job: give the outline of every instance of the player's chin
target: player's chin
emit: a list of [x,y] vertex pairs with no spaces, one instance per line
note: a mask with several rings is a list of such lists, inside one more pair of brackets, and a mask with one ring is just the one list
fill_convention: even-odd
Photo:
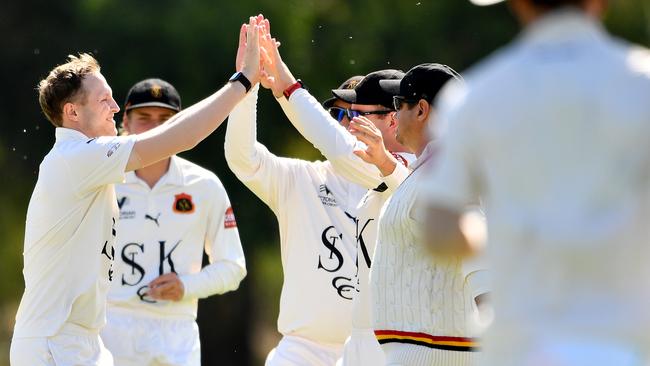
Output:
[[105,129],[104,130],[104,135],[107,136],[117,136],[117,132],[116,125],[114,120],[111,120],[110,124],[107,124]]

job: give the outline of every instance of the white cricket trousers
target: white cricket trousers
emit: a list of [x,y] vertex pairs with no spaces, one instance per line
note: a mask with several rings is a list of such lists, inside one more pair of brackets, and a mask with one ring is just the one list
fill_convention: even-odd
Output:
[[378,365],[385,365],[386,361],[384,353],[380,346],[372,329],[352,329],[351,334],[346,341],[344,345],[343,354],[342,358],[337,362],[337,366],[355,366]]
[[110,309],[107,313],[107,323],[101,332],[101,337],[114,358],[115,366],[201,366],[201,354],[198,324],[192,319],[166,319],[158,317],[136,314],[126,311]]
[[13,338],[10,351],[10,366],[113,366],[113,359],[110,352],[105,348],[99,335],[75,324],[65,323],[55,336],[47,337],[37,337]]
[[279,343],[268,355],[264,366],[335,366],[337,359],[341,356],[342,350],[342,345],[327,345],[295,336],[283,336]]

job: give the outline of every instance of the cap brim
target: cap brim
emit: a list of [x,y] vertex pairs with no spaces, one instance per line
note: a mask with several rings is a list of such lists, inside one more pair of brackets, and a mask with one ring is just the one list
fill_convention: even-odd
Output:
[[380,86],[383,91],[394,96],[399,95],[400,91],[400,87],[401,79],[387,79],[383,80],[380,80],[379,83]]
[[331,108],[334,104],[338,98],[332,97],[322,102],[322,106],[326,109]]
[[165,103],[157,102],[146,102],[148,103],[143,103],[130,105],[124,109],[127,111],[138,108],[149,107],[160,107],[170,109],[177,112],[181,110],[180,109],[171,105]]
[[336,90],[332,90],[332,94],[337,98],[342,100],[348,103],[355,103],[356,101],[356,94],[355,90],[351,89],[334,89]]
[[475,5],[482,6],[486,6],[496,4],[504,1],[506,0],[471,0],[469,1]]

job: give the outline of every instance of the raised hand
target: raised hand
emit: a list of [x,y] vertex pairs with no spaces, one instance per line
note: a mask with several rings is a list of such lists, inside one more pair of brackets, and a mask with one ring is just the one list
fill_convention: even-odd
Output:
[[247,26],[245,23],[241,25],[240,29],[238,47],[236,58],[236,71],[240,72],[243,70],[244,62],[244,57],[246,49],[246,42]]
[[[269,54],[271,38],[270,31],[270,23],[268,19],[262,19],[261,25],[262,27],[260,39],[260,60],[261,76],[260,83],[264,88],[268,89],[272,89],[275,82],[275,78],[268,73],[268,71],[264,68],[264,64],[271,65],[272,61]],[[279,42],[277,44],[279,47]]]
[[263,35],[261,39],[261,45],[264,56],[262,58],[263,69],[262,86],[271,90],[276,98],[281,97],[284,90],[296,82],[296,80],[293,76],[281,57],[278,49],[281,43],[271,36],[270,31],[270,22],[265,19],[263,23]]
[[[249,17],[249,24],[244,24],[240,30],[239,48],[237,53],[236,66],[249,80],[253,85],[260,81],[260,35],[262,28],[257,22],[260,16],[254,17]],[[245,29],[245,39],[243,36]]]
[[394,171],[397,161],[393,155],[385,148],[381,132],[367,117],[359,116],[352,119],[349,126],[349,132],[366,145],[366,150],[354,150],[353,153],[367,163],[377,166],[383,176],[389,175]]

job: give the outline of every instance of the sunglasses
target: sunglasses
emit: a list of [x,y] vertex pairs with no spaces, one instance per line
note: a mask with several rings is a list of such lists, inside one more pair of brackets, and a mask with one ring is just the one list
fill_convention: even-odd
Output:
[[366,116],[375,114],[376,115],[385,115],[389,114],[393,112],[392,110],[383,110],[367,111],[365,112],[349,109],[337,107],[332,107],[328,109],[331,116],[340,123],[346,116],[351,120],[352,118],[360,116]]
[[400,110],[404,104],[413,104],[417,103],[420,99],[408,99],[401,96],[393,96],[393,105],[396,111]]

